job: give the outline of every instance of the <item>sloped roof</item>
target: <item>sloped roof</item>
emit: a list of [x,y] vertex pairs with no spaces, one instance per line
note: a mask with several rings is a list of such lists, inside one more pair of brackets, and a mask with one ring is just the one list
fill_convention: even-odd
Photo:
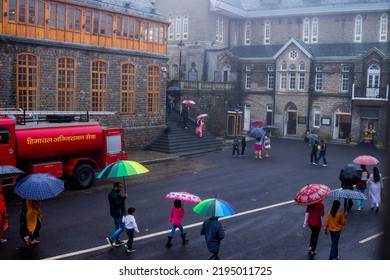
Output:
[[155,1],[151,0],[69,0],[66,2],[72,2],[80,4],[85,4],[123,13],[134,15],[162,20],[164,20],[166,16],[161,15],[154,6]]
[[[299,41],[299,45],[311,54],[316,59],[350,59],[363,57],[370,52],[375,49],[381,53],[384,57],[390,58],[390,48],[388,43],[348,43],[316,44],[308,45]],[[242,60],[250,59],[257,60],[273,59],[287,44],[282,45],[270,45],[248,46],[242,46],[234,47],[229,51]]]

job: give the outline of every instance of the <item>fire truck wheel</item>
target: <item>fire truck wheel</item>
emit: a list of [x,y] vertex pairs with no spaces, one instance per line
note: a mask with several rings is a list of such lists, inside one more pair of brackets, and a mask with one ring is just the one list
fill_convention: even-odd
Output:
[[76,169],[74,173],[73,180],[73,187],[77,189],[86,189],[92,186],[93,183],[95,178],[95,174],[93,169],[91,165],[87,164],[80,164]]

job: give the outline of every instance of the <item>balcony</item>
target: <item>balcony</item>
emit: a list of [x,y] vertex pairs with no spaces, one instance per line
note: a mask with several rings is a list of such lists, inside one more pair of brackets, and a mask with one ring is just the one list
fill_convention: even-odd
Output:
[[360,87],[356,87],[354,83],[352,89],[352,99],[354,103],[354,104],[358,105],[373,106],[386,106],[388,101],[389,91],[389,84],[385,87],[378,88]]

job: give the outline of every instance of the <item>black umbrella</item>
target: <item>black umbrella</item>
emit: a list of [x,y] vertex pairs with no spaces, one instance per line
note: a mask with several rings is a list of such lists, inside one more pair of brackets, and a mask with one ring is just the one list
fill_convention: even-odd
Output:
[[363,170],[362,169],[359,164],[352,163],[348,163],[340,172],[339,178],[343,185],[350,186],[352,186],[361,180]]

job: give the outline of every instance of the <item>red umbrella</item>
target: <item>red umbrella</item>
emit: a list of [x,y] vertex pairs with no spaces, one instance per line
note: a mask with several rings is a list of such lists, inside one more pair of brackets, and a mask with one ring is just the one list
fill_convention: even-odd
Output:
[[182,101],[182,103],[187,105],[194,104],[195,104],[195,102],[191,100],[186,100]]
[[353,163],[363,165],[375,165],[379,163],[379,160],[372,156],[368,155],[361,155],[357,157],[353,160]]
[[264,126],[264,122],[261,120],[255,120],[251,121],[251,127],[254,128],[260,128]]
[[330,188],[324,185],[320,184],[308,184],[308,185],[300,189],[296,195],[294,199],[297,203],[299,205],[308,205],[316,203],[322,201],[328,194],[330,192]]

